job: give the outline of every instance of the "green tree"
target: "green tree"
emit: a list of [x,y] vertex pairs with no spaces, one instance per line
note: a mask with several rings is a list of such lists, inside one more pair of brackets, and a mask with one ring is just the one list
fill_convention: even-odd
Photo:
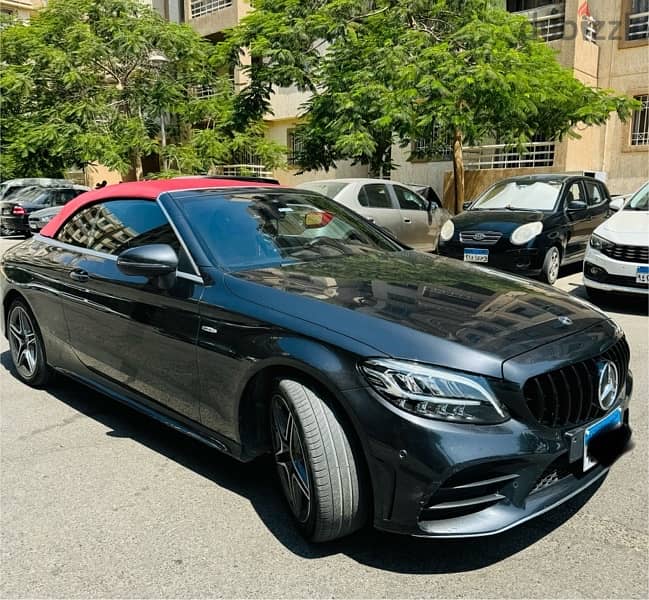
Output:
[[267,108],[272,86],[293,84],[310,93],[298,132],[304,148],[298,162],[306,169],[333,167],[336,160],[349,159],[369,165],[373,174],[385,174],[394,167],[389,150],[394,142],[406,145],[415,139],[432,137],[434,131],[447,131],[452,139],[456,207],[459,211],[464,201],[463,146],[491,139],[522,149],[537,135],[549,140],[575,135],[576,124],[595,125],[604,123],[613,111],[625,120],[635,106],[631,99],[584,85],[557,62],[555,52],[536,35],[527,20],[497,7],[503,2],[473,0],[255,0],[253,12],[230,35],[226,52],[235,61],[245,47],[253,58],[249,88],[243,93],[247,114],[259,116]]
[[[264,139],[261,119],[250,119],[237,123],[237,101],[231,81],[219,62],[213,45],[204,40],[189,27],[167,22],[148,6],[135,0],[53,0],[26,25],[15,23],[1,31],[3,69],[0,78],[2,140],[0,165],[3,178],[19,175],[59,175],[70,166],[100,163],[139,180],[143,176],[142,158],[158,153],[162,170],[188,173],[205,171],[217,164],[236,162],[242,151],[259,156],[271,167],[280,161],[282,148]],[[196,93],[209,88],[211,95]]]

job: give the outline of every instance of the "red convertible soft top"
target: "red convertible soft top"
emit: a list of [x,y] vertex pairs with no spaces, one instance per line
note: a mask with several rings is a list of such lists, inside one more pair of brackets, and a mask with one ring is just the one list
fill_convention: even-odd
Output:
[[155,199],[162,193],[175,190],[233,187],[276,187],[276,184],[254,179],[247,180],[243,178],[218,179],[207,177],[187,177],[183,178],[141,181],[116,184],[83,193],[64,205],[63,209],[40,231],[40,235],[51,238],[55,236],[62,224],[73,214],[86,205],[107,199],[118,198],[133,199],[131,198]]

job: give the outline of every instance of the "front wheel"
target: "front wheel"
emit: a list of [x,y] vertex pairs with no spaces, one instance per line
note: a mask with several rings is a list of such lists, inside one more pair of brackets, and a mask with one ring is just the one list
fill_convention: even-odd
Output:
[[39,387],[46,384],[50,376],[50,370],[46,362],[43,341],[31,311],[23,301],[17,300],[11,306],[7,315],[7,329],[12,360],[19,379],[31,386]]
[[324,542],[348,535],[361,527],[365,520],[365,506],[360,471],[347,433],[330,405],[311,388],[296,381],[284,379],[277,382],[272,395],[270,420],[274,457],[282,489],[298,526],[307,539],[314,542]]
[[547,251],[544,259],[542,271],[542,280],[551,285],[554,285],[558,277],[561,260],[560,252],[556,246],[554,246]]

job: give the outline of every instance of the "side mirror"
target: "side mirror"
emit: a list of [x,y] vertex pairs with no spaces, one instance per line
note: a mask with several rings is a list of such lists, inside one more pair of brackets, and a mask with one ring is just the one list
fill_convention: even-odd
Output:
[[624,198],[620,197],[617,197],[610,201],[609,205],[609,209],[613,211],[617,211],[621,210],[624,206],[625,202]]
[[463,211],[465,211],[469,210],[472,205],[474,201],[472,200],[471,200],[463,203]]
[[117,259],[117,267],[123,274],[131,276],[142,276],[152,279],[158,279],[158,285],[166,289],[172,287],[175,280],[175,275],[178,264],[178,256],[172,247],[166,244],[151,244],[128,249],[120,253]]
[[571,211],[586,210],[587,206],[586,202],[582,201],[574,200],[568,203],[568,210]]

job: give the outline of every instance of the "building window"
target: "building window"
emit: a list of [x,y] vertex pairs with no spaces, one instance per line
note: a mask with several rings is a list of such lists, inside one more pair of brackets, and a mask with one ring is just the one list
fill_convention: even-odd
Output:
[[649,94],[645,95],[637,96],[634,98],[642,103],[642,107],[638,110],[634,111],[632,123],[631,136],[631,145],[634,146],[649,145]]
[[192,0],[190,6],[191,18],[193,19],[223,10],[232,6],[232,0]]
[[419,138],[413,141],[411,152],[411,157],[413,160],[437,162],[448,161],[452,160],[452,142],[450,132],[446,131],[438,123],[434,123],[432,129],[431,135],[425,138]]
[[626,39],[629,41],[644,40],[649,39],[649,0],[631,0],[627,1],[626,26]]
[[289,166],[298,166],[300,155],[303,151],[303,146],[301,140],[296,135],[296,131],[294,128],[287,130],[287,162]]

